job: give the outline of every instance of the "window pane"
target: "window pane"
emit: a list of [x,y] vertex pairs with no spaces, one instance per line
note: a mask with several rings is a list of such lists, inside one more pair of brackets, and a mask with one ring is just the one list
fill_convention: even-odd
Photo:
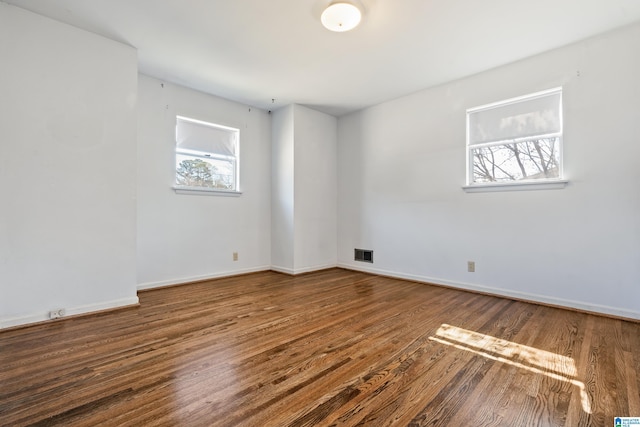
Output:
[[478,183],[501,182],[524,180],[551,179],[559,177],[559,138],[554,137],[486,147],[470,149],[473,157],[473,182]]
[[186,186],[231,190],[235,189],[235,162],[232,160],[193,156],[176,153],[176,184]]

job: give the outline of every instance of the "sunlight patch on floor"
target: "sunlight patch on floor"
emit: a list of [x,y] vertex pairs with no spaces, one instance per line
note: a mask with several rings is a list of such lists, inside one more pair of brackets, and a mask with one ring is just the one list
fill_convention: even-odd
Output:
[[569,383],[579,388],[580,392],[582,407],[585,412],[591,414],[591,404],[584,383],[576,379],[577,371],[574,360],[568,357],[472,331],[445,324],[442,324],[434,336],[429,337],[430,340],[478,355],[496,361],[527,370],[531,372]]

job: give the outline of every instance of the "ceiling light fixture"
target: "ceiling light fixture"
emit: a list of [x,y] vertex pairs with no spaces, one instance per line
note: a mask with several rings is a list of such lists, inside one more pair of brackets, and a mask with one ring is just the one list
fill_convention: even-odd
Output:
[[324,27],[335,32],[343,32],[351,30],[357,26],[360,23],[362,15],[361,10],[353,3],[339,0],[331,3],[324,11],[321,16],[321,21]]

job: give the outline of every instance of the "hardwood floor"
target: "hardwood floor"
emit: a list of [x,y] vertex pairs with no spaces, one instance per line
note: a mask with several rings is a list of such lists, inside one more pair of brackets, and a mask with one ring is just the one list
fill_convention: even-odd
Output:
[[640,416],[640,324],[337,269],[293,277],[271,272],[140,292],[141,307],[0,332],[0,425],[129,426],[563,426],[612,426],[614,416]]

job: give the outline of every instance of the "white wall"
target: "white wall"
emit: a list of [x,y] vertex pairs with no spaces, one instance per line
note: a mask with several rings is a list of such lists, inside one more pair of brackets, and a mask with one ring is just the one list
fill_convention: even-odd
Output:
[[[270,115],[265,111],[140,75],[139,80],[138,175],[137,260],[139,289],[233,274],[270,269],[271,189],[271,132]],[[176,114],[240,129],[240,197],[213,195],[177,195],[172,188],[175,182],[175,126]],[[239,261],[233,261],[232,252],[239,252]]]
[[295,216],[295,242],[294,269],[296,273],[337,266],[337,118],[300,105],[294,105],[295,126],[295,150],[294,154],[295,174],[295,192],[294,196]]
[[272,257],[273,269],[291,274],[295,274],[337,266],[337,118],[300,105],[290,105],[273,112],[273,146]]
[[272,205],[271,262],[276,270],[290,273],[294,271],[294,142],[294,106],[290,105],[272,112]]
[[4,183],[0,213],[0,328],[47,319],[48,310],[65,308],[68,315],[137,303],[135,263],[135,168],[137,64],[136,51],[129,47],[8,5],[0,3],[0,159],[0,181]]
[[[640,133],[640,25],[628,28],[442,86],[413,94],[340,118],[338,131],[339,221],[339,265],[393,275],[640,319],[640,178],[638,137]],[[565,151],[565,176],[571,181],[565,189],[557,190],[466,194],[461,188],[465,182],[465,109],[558,86],[564,87]],[[374,249],[374,265],[353,262],[354,247]],[[466,261],[476,261],[476,273],[466,272]]]

